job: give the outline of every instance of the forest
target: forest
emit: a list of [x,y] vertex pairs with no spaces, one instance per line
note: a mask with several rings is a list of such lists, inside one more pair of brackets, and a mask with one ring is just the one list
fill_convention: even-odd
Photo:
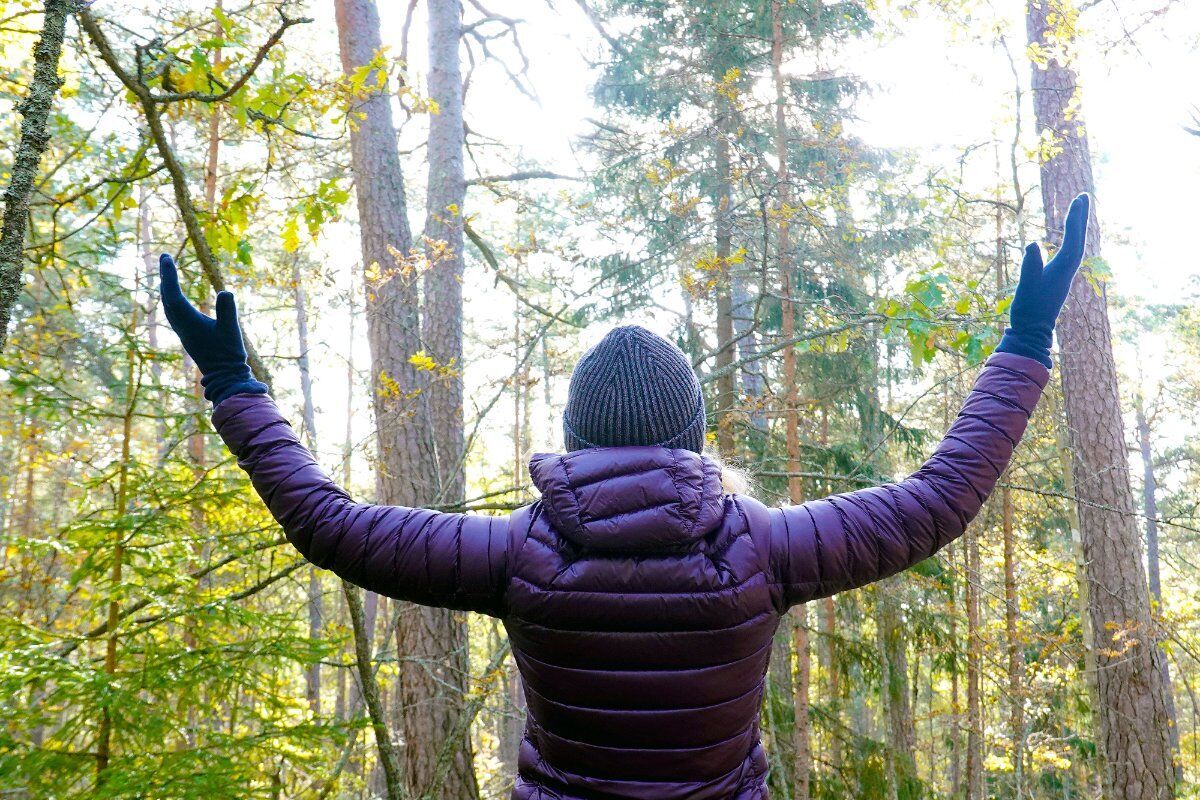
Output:
[[1178,0],[275,0],[0,0],[0,186],[0,798],[501,799],[513,792],[528,704],[504,624],[489,615],[427,607],[365,591],[297,554],[214,428],[199,371],[163,316],[158,256],[173,255],[186,297],[211,315],[219,291],[236,293],[249,365],[324,469],[358,501],[502,518],[538,500],[530,457],[564,450],[563,415],[573,366],[612,326],[637,322],[677,344],[703,388],[706,448],[745,476],[750,496],[773,508],[882,484],[913,472],[937,446],[1005,329],[1026,245],[1056,252],[1072,197],[1093,196],[1082,267],[1058,324],[1050,381],[1006,472],[964,536],[901,574],[786,611],[771,641],[760,719],[770,798],[1153,800],[1200,797],[1200,276],[1194,240],[1200,128],[1200,7]]

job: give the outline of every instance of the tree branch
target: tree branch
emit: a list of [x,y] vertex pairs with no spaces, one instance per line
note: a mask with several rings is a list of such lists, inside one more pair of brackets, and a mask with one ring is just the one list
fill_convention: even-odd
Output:
[[4,193],[4,210],[2,228],[0,232],[0,350],[6,345],[12,308],[21,292],[24,239],[29,209],[29,203],[41,158],[49,142],[48,120],[54,100],[62,84],[58,71],[67,16],[76,8],[73,0],[47,0],[44,8],[42,32],[34,49],[34,72],[28,95],[16,106],[22,116],[21,133],[11,170],[10,182]]
[[[775,344],[747,357],[739,359],[718,369],[712,371],[700,380],[702,384],[709,383],[739,369],[748,364],[762,359],[786,348],[802,342],[828,337],[855,328],[873,321],[878,321],[879,317],[868,315],[858,319],[832,327],[808,332],[802,335]],[[704,356],[699,361],[707,360],[708,356]]]
[[529,170],[527,171],[520,171],[503,175],[482,176],[466,180],[468,185],[475,185],[543,179],[577,181],[583,181],[581,177],[566,175],[546,170]]
[[[89,9],[81,7],[78,12],[79,23],[97,49],[102,60],[127,89],[137,98],[145,116],[151,136],[170,176],[174,194],[180,215],[196,256],[209,283],[216,292],[224,291],[226,286],[221,270],[204,234],[195,205],[191,197],[185,171],[174,151],[162,123],[160,110],[149,88],[126,70]],[[252,343],[243,332],[248,362],[255,377],[270,387],[271,375]]]
[[312,18],[289,18],[280,7],[278,11],[281,18],[281,24],[259,48],[250,64],[237,79],[225,90],[216,94],[192,91],[179,93],[175,92],[163,94],[149,94],[154,103],[163,103],[193,100],[208,103],[221,102],[231,97],[244,87],[266,58],[273,47],[280,41],[287,30],[295,25],[312,23]]
[[397,755],[386,720],[375,674],[372,668],[369,641],[361,590],[347,581],[342,581],[343,594],[346,600],[352,625],[356,659],[363,697],[367,706],[384,774],[388,800],[404,800],[404,786]]

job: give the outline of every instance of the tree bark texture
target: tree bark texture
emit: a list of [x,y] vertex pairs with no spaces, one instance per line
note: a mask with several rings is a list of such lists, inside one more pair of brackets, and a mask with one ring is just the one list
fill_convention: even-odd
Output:
[[[437,256],[425,274],[425,328],[421,324],[416,265],[389,94],[385,88],[370,91],[356,106],[361,117],[350,133],[363,259],[367,272],[367,312],[377,431],[377,486],[379,502],[420,507],[461,498],[462,406],[460,377],[419,370],[410,359],[423,350],[441,366],[461,369],[462,159],[462,93],[458,62],[461,11],[457,2],[430,3],[430,92],[441,108],[430,128],[430,224],[425,234],[446,244],[430,245]],[[455,732],[466,680],[465,618],[455,612],[411,606],[402,611],[397,634],[403,657],[397,688],[404,740],[403,769],[409,786],[417,796],[470,798],[477,796],[468,736]],[[381,47],[377,7],[371,0],[337,0],[335,6],[343,70],[348,74],[372,60]],[[448,735],[462,739],[452,747],[452,762],[439,786],[430,785],[439,771],[439,757]]]
[[[1058,327],[1063,375],[1063,390],[1074,470],[1074,483],[1089,593],[1089,613],[1095,638],[1100,752],[1103,762],[1104,796],[1110,800],[1160,800],[1174,796],[1174,770],[1171,754],[1167,688],[1163,681],[1162,653],[1157,644],[1133,502],[1104,285],[1090,282],[1086,259],[1100,254],[1099,227],[1094,204],[1085,251],[1085,266],[1076,279]],[[1028,0],[1027,33],[1034,57],[1031,64],[1035,114],[1040,135],[1054,144],[1049,156],[1041,165],[1041,188],[1048,238],[1060,237],[1068,205],[1077,193],[1095,189],[1076,73],[1048,44],[1072,23],[1074,9],[1058,0]]]
[[34,49],[34,70],[28,93],[16,107],[22,117],[20,138],[16,148],[9,183],[4,193],[3,223],[0,229],[0,351],[7,341],[12,310],[21,292],[24,240],[29,214],[29,205],[41,158],[50,140],[49,119],[54,101],[62,84],[58,71],[67,17],[75,8],[74,0],[46,0],[43,11],[43,27]]
[[[434,372],[425,374],[419,402],[425,408],[431,448],[423,451],[419,475],[425,482],[420,502],[435,505],[460,502],[465,498],[462,357],[463,206],[465,187],[463,164],[463,87],[459,59],[462,8],[459,0],[429,0],[428,13],[429,96],[438,104],[438,113],[431,115],[428,139],[427,215],[424,232],[425,263],[420,347],[437,363]],[[406,777],[419,797],[478,797],[469,732],[457,724],[462,714],[469,668],[466,617],[460,612],[410,605],[400,615],[400,636],[406,650],[396,688],[401,695]],[[448,757],[451,762],[444,768],[438,762]]]

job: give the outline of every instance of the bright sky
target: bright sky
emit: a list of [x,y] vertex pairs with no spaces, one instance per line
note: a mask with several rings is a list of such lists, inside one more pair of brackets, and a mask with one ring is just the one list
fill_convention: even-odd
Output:
[[[1200,99],[1193,76],[1200,75],[1200,3],[1179,2],[1162,20],[1137,32],[1136,47],[1087,46],[1080,70],[1084,84],[1084,108],[1095,161],[1098,209],[1104,229],[1104,254],[1115,274],[1111,291],[1167,303],[1196,294],[1200,271],[1191,237],[1197,207],[1190,194],[1200,177],[1200,139],[1183,131]],[[877,88],[860,103],[852,130],[873,147],[913,148],[925,164],[951,164],[968,147],[1011,137],[1013,75],[1004,51],[987,42],[971,41],[931,13],[902,22],[903,35],[867,39],[831,59],[829,66],[856,74]],[[476,70],[467,100],[467,119],[477,131],[511,148],[517,147],[542,167],[578,175],[587,170],[572,148],[578,136],[592,129],[586,119],[600,115],[589,97],[594,76],[586,59],[600,54],[598,36],[574,2],[516,4],[504,10],[523,14],[522,42],[530,61],[528,80],[538,94],[537,104],[514,90],[503,70],[491,65]],[[316,303],[317,338],[329,343],[313,352],[318,376],[337,376],[336,382],[318,382],[321,425],[328,433],[321,449],[333,450],[345,417],[343,387],[345,342],[319,332],[345,329],[345,315],[335,308]],[[467,292],[468,319],[477,330],[499,331],[510,325],[514,300],[483,275]],[[1028,85],[1028,68],[1023,58],[1024,0],[983,0],[969,30],[982,35],[997,14],[1010,39],[1022,84]],[[1113,10],[1118,0],[1104,0],[1084,17],[1085,36],[1109,42],[1140,22],[1133,12],[1166,0],[1119,0],[1128,16],[1118,19]],[[332,3],[312,2],[309,12],[317,20],[303,35],[316,56],[337,61]],[[357,233],[346,225],[323,245],[335,273],[357,263]],[[425,167],[420,149],[404,159],[415,231],[420,229],[419,203]],[[404,3],[380,2],[384,42],[398,54]],[[410,70],[419,82],[424,71],[425,26],[419,9],[410,40]],[[468,385],[507,371],[510,364],[498,355],[490,364],[476,363],[468,373]],[[359,397],[355,428],[360,440],[369,435],[365,397]],[[362,324],[353,347],[360,370],[368,364]],[[419,143],[423,132],[417,123],[405,133],[405,147]],[[597,328],[581,335],[584,347],[604,332]],[[104,14],[116,7],[115,0],[99,0],[96,8]],[[498,43],[495,50],[517,63],[513,49]],[[664,330],[668,319],[637,320]],[[1023,179],[1028,187],[1037,181],[1032,167]],[[1031,125],[1032,113],[1026,93],[1025,125]],[[1143,358],[1160,343],[1148,343],[1138,355]],[[242,304],[252,310],[255,300],[247,296]]]
[[[1079,70],[1083,87],[1083,100],[1097,182],[1097,208],[1103,226],[1104,254],[1114,272],[1116,292],[1136,293],[1153,302],[1177,302],[1200,273],[1191,236],[1197,206],[1192,194],[1200,174],[1200,138],[1186,133],[1194,109],[1200,106],[1200,91],[1190,77],[1200,74],[1200,56],[1196,32],[1200,31],[1200,4],[1179,3],[1160,23],[1136,34],[1137,49],[1088,47]],[[1013,76],[1004,51],[973,43],[946,43],[946,27],[927,18],[907,21],[905,36],[871,48],[855,66],[881,90],[862,106],[861,136],[876,145],[919,148],[930,160],[954,158],[964,147],[998,136],[1011,138]],[[1083,17],[1089,37],[1113,39],[1122,26],[1105,2]],[[1024,0],[1006,0],[996,5],[1008,14],[1015,58],[1022,58]],[[1032,112],[1026,90],[1025,126],[1030,131]],[[1022,60],[1019,75],[1027,88],[1029,68]],[[1151,6],[1149,2],[1132,1],[1127,6]],[[1030,186],[1037,176],[1026,176]]]
[[[1104,254],[1114,273],[1113,293],[1136,293],[1153,302],[1171,302],[1194,293],[1200,270],[1191,241],[1196,205],[1189,196],[1200,175],[1200,139],[1183,131],[1200,96],[1191,77],[1200,74],[1200,3],[1180,4],[1162,21],[1138,31],[1135,47],[1087,47],[1080,69],[1097,181],[1097,206],[1104,228]],[[902,22],[903,36],[871,37],[832,59],[829,65],[855,73],[877,88],[860,103],[853,131],[874,147],[913,148],[927,164],[952,164],[965,148],[1000,138],[1006,145],[1012,134],[1013,74],[1002,48],[971,40],[931,13]],[[586,118],[599,116],[589,94],[594,77],[586,60],[599,54],[600,39],[574,3],[562,2],[557,11],[542,3],[522,4],[522,42],[530,61],[528,77],[541,102],[535,103],[513,90],[504,72],[496,67],[477,69],[467,100],[467,120],[481,133],[520,150],[547,168],[578,175],[587,169],[572,150],[576,137],[592,129]],[[1024,0],[997,0],[975,16],[969,30],[979,36],[997,15],[1009,36],[1023,86],[1028,84],[1028,67],[1024,59]],[[513,302],[503,291],[467,292],[468,316],[472,325],[499,329],[510,324]],[[1117,18],[1108,0],[1084,16],[1085,35],[1100,41],[1116,41],[1121,30],[1138,24],[1137,17]],[[381,3],[383,36],[393,53],[398,53],[404,3]],[[424,23],[419,10],[410,41],[410,69],[417,77],[424,72]],[[509,363],[496,356],[490,366],[477,363],[468,374],[468,384],[508,371]],[[331,3],[313,7],[320,31],[333,31]],[[410,182],[420,184],[425,166],[417,155],[404,163]],[[603,334],[599,327],[580,336],[583,347]],[[1029,131],[1033,113],[1027,91],[1023,116]],[[331,397],[325,406],[341,419],[340,403]],[[637,320],[665,330],[669,319]],[[1028,187],[1036,184],[1036,170],[1031,167],[1023,179]],[[1150,6],[1150,0],[1131,0],[1129,7]],[[408,134],[419,140],[419,125]]]

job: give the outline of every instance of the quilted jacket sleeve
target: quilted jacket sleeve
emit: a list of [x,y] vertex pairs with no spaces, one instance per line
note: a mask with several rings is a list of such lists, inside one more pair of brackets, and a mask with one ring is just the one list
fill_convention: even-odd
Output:
[[999,352],[988,360],[956,419],[931,458],[905,480],[771,511],[770,569],[777,585],[777,601],[782,608],[874,582],[899,572],[927,558],[959,536],[980,509],[1006,467],[1050,376],[1045,366],[1031,358]]
[[268,395],[241,394],[224,400],[213,413],[214,425],[290,541],[312,563],[366,589],[386,596],[428,605],[500,615],[505,581],[507,536],[507,519],[356,502],[321,469]]

